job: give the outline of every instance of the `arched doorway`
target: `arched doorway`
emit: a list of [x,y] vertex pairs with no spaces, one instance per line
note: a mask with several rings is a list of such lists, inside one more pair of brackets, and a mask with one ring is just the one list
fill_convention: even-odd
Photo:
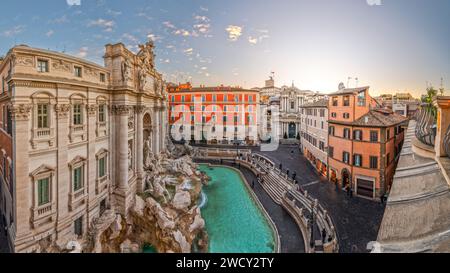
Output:
[[350,174],[348,170],[344,168],[342,171],[341,177],[342,179],[342,184],[343,188],[345,188],[349,186],[350,184],[351,178]]
[[294,122],[290,122],[292,123],[289,123],[288,128],[288,137],[291,138],[295,138],[296,136],[296,124]]

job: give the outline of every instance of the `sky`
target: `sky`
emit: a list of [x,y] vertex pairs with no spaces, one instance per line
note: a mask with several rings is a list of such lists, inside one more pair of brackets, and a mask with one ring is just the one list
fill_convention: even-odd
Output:
[[2,3],[3,12],[0,18],[0,55],[5,55],[12,46],[21,44],[68,53],[103,65],[104,44],[122,42],[135,53],[139,45],[150,39],[155,41],[156,65],[167,81],[176,82],[191,81],[195,86],[204,85],[216,86],[221,84],[249,88],[263,86],[270,73],[274,71],[276,86],[295,84],[300,89],[328,92],[336,91],[340,82],[350,87],[369,85],[373,95],[408,91],[417,97],[424,92],[428,83],[439,89],[442,77],[444,88],[450,91],[450,1],[446,0],[210,0],[38,0],[32,1],[16,0]]

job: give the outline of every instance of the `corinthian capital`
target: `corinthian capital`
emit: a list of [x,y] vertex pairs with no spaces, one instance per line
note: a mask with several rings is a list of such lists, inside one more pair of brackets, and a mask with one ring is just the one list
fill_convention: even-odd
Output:
[[136,106],[135,107],[135,112],[139,114],[141,114],[145,112],[146,111],[146,107],[143,105],[138,105]]
[[31,105],[25,104],[14,104],[9,106],[12,116],[15,120],[25,120],[23,121],[29,120],[32,107]]
[[118,115],[129,115],[131,110],[131,106],[125,105],[113,105],[111,109],[113,114]]
[[87,107],[87,111],[89,116],[93,116],[97,113],[96,112],[98,106],[93,104],[88,105],[85,107]]

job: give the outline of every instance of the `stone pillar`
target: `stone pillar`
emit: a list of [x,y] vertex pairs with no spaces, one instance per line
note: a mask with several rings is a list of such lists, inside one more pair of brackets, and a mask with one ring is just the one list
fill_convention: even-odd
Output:
[[11,105],[10,108],[13,120],[13,135],[13,145],[15,149],[14,159],[16,163],[19,158],[20,160],[21,164],[14,164],[15,176],[15,190],[16,220],[16,240],[14,248],[17,250],[17,246],[30,240],[34,240],[30,228],[30,222],[32,202],[32,198],[30,198],[30,194],[32,191],[32,183],[30,182],[29,171],[29,134],[29,122],[31,110],[32,109],[31,105],[21,104],[17,105]]
[[87,165],[87,174],[88,196],[88,224],[90,224],[95,215],[99,215],[95,212],[96,208],[98,212],[99,206],[98,208],[99,201],[97,200],[96,191],[97,167],[96,148],[96,132],[97,112],[98,106],[95,104],[88,104],[87,107],[87,117],[88,143],[87,150],[88,148],[87,157],[88,160]]
[[123,105],[114,105],[113,108],[114,114],[115,112],[117,126],[116,127],[116,142],[114,143],[114,147],[117,151],[115,160],[116,164],[116,172],[115,191],[116,203],[118,211],[124,215],[126,215],[127,205],[127,194],[129,189],[128,182],[128,163],[128,128],[129,106]]
[[437,157],[448,156],[445,150],[445,148],[448,143],[444,143],[444,139],[448,129],[450,125],[450,96],[439,96],[433,103],[437,108],[436,134],[435,145],[435,151]]
[[153,127],[152,134],[154,146],[154,148],[153,150],[155,154],[158,154],[160,151],[159,143],[160,133],[160,122],[159,107],[157,106],[155,106],[153,110],[154,122],[154,124],[152,124],[152,129]]
[[[58,142],[57,161],[58,167],[55,182],[57,182],[57,213],[58,217],[56,229],[58,234],[59,234],[71,224],[71,220],[69,216],[68,198],[70,191],[70,172],[68,164],[70,160],[68,157],[68,148],[69,140],[68,136],[69,128],[69,122],[70,104],[59,103],[55,107],[57,122],[57,144]],[[62,233],[60,237],[65,237]]]
[[144,188],[143,178],[144,174],[143,163],[143,153],[144,147],[143,130],[143,114],[145,110],[145,107],[141,105],[137,106],[136,107],[136,119],[137,117],[136,126],[136,131],[137,129],[136,136],[136,158],[137,182],[137,191],[141,192]]

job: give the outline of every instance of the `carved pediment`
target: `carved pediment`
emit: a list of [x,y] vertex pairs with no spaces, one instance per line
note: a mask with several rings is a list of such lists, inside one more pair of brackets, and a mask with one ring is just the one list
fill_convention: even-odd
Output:
[[69,162],[69,166],[72,166],[80,162],[82,162],[86,161],[86,158],[81,156],[76,156],[73,160]]
[[55,168],[53,168],[47,165],[43,164],[32,172],[31,171],[30,176],[34,178],[35,177],[41,174],[44,174],[51,173],[55,172]]

